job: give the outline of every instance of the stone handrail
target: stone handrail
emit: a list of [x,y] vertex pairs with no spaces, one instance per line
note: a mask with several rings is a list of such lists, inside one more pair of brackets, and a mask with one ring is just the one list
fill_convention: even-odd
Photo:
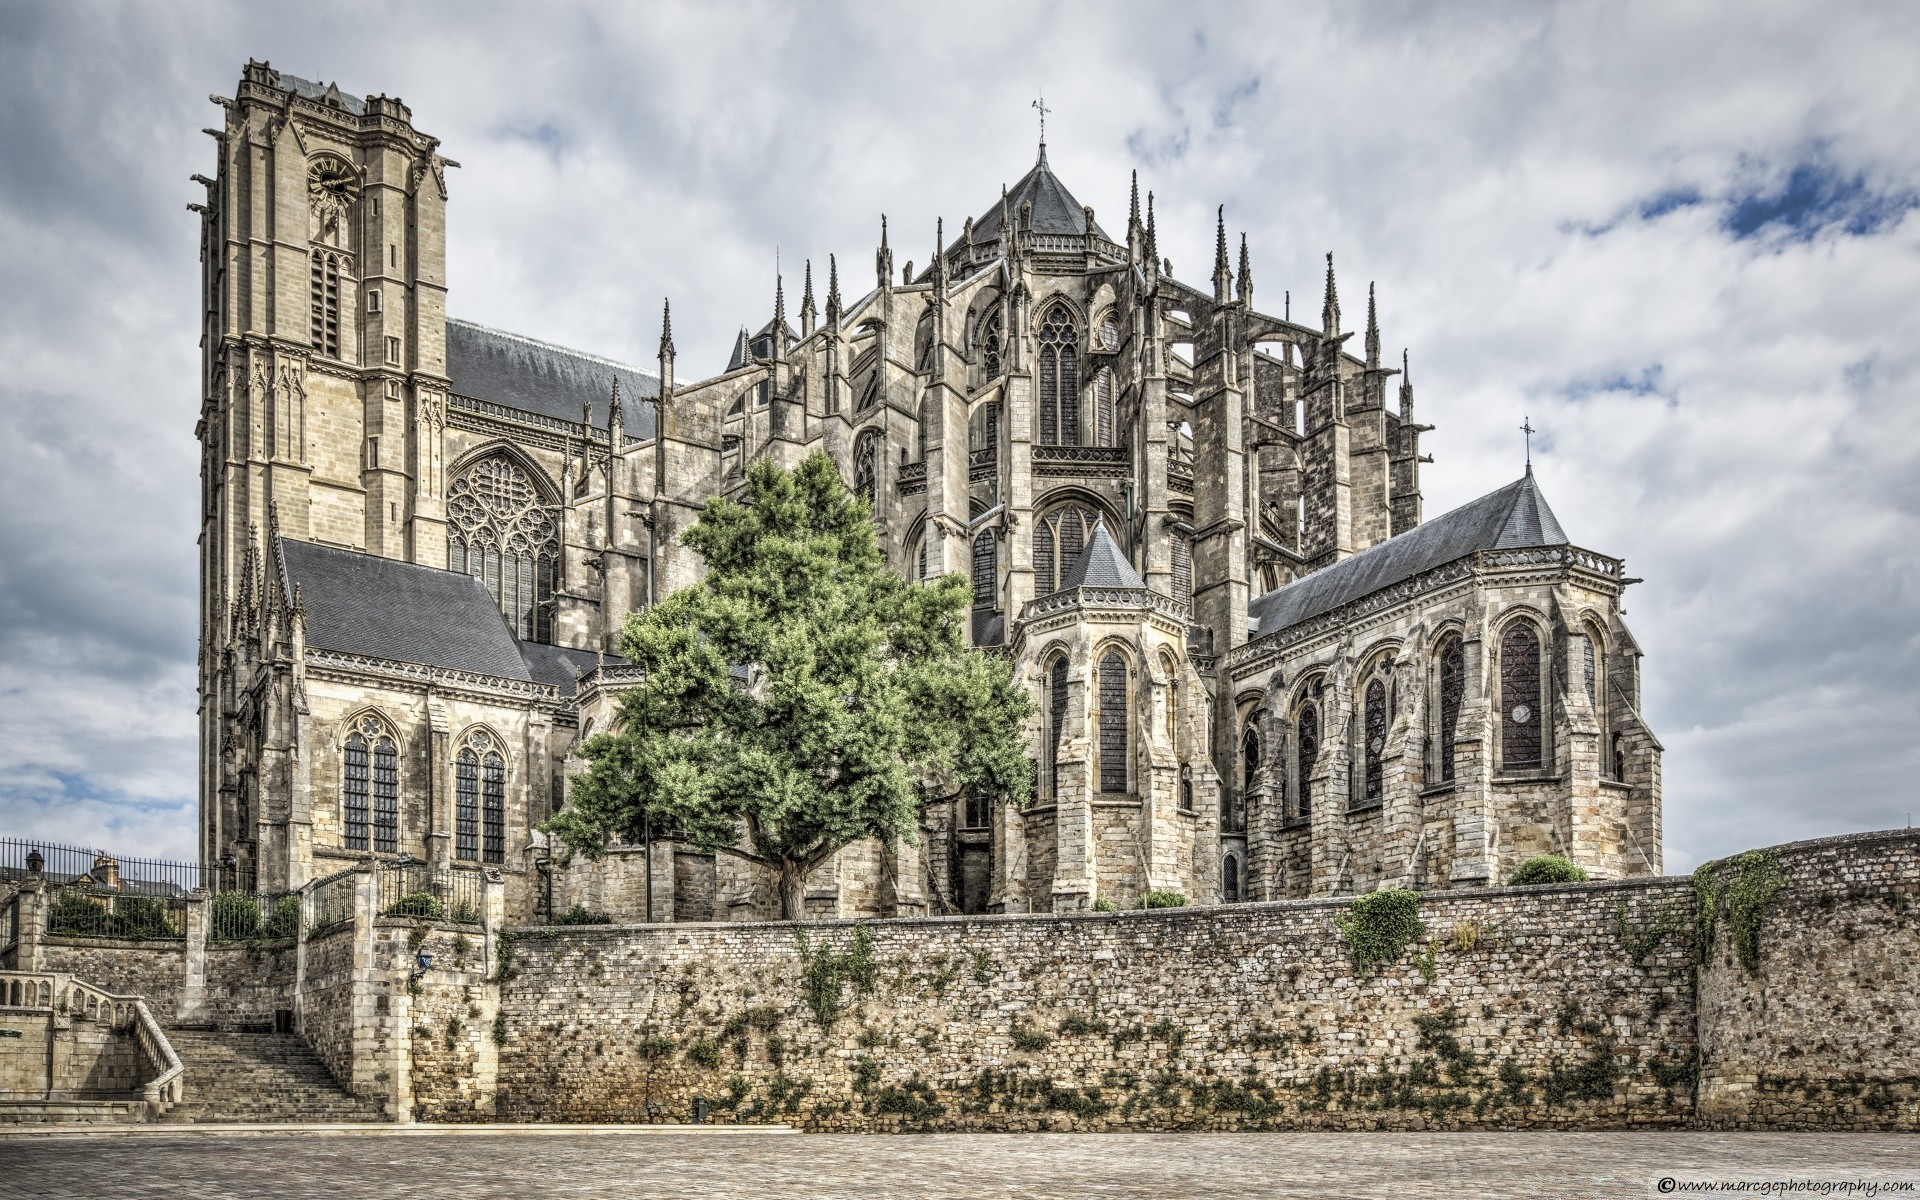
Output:
[[[184,1098],[183,1064],[142,997],[117,995],[66,973],[0,971],[0,1003],[8,1007],[67,1013],[87,1019],[104,1020],[110,1027],[130,1033],[153,1077],[143,1084],[143,1098],[156,1116]],[[20,1003],[13,1003],[17,988]]]
[[151,1113],[158,1115],[184,1098],[183,1064],[144,1000],[136,997],[131,1000],[133,1010],[132,1029],[136,1043],[150,1068],[158,1068],[158,1073],[143,1085],[143,1097]]

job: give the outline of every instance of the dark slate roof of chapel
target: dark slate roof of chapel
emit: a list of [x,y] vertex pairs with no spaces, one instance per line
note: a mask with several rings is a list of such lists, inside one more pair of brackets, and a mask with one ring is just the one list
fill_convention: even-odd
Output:
[[657,372],[465,321],[447,320],[447,368],[455,394],[573,422],[582,420],[583,404],[591,404],[594,425],[605,427],[613,380],[619,379],[623,404],[623,425],[627,436],[642,440],[653,437],[655,399],[660,391]]
[[1080,587],[1140,589],[1146,587],[1143,579],[1113,541],[1102,522],[1097,523],[1092,537],[1062,578],[1061,590]]
[[[307,644],[315,648],[545,684],[570,697],[577,691],[578,679],[600,665],[596,652],[517,640],[481,580],[465,574],[349,550],[282,538],[278,542],[290,586],[298,586],[306,614]],[[617,656],[607,655],[609,664],[625,661]]]
[[[1087,232],[1087,223],[1082,205],[1050,170],[1043,142],[1036,165],[1007,193],[1006,206],[1011,219],[1018,223],[1021,205],[1030,199],[1033,204],[1032,227],[1036,233],[1082,235]],[[974,218],[973,238],[977,241],[991,240],[999,235],[1001,204],[997,197],[981,216]],[[1093,232],[1101,238],[1108,236],[1095,221]]]
[[1565,545],[1569,540],[1540,491],[1530,468],[1521,479],[1388,540],[1255,599],[1249,605],[1250,634],[1255,637],[1273,633],[1480,550]]
[[340,102],[340,107],[356,116],[365,116],[365,104],[363,98],[337,89],[337,85],[312,81],[283,72],[277,72],[281,85],[301,96],[324,103],[330,91]]

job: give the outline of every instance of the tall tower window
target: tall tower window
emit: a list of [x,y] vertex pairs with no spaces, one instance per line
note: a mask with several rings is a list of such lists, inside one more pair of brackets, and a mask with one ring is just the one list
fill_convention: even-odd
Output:
[[476,463],[454,481],[448,496],[449,568],[481,578],[518,638],[538,642],[552,641],[553,598],[559,550],[559,531],[554,509],[543,503],[541,491],[520,464],[505,454],[495,454]]
[[997,543],[994,531],[986,530],[975,537],[972,546],[972,569],[973,603],[974,608],[991,609],[996,607],[997,583]]
[[1078,445],[1080,441],[1078,332],[1069,311],[1063,306],[1055,306],[1043,323],[1039,338],[1040,418],[1040,443],[1047,445]]
[[1383,756],[1387,726],[1388,699],[1386,686],[1380,679],[1374,679],[1367,684],[1364,695],[1364,768],[1363,795],[1365,804],[1382,801],[1384,779]]
[[1442,648],[1439,658],[1438,746],[1439,774],[1441,782],[1452,782],[1455,777],[1455,742],[1464,693],[1465,671],[1463,644],[1458,637],[1450,637]]
[[1035,524],[1033,536],[1033,553],[1036,596],[1044,596],[1058,590],[1060,580],[1079,557],[1099,518],[1092,509],[1077,505],[1066,505],[1051,512]]
[[1543,750],[1541,700],[1540,639],[1532,624],[1524,620],[1513,623],[1503,635],[1500,644],[1500,714],[1502,726],[1501,762],[1504,769],[1537,768],[1541,763]]
[[1317,709],[1309,703],[1300,710],[1297,720],[1297,815],[1303,818],[1311,816],[1312,807],[1312,778],[1319,747],[1319,722]]
[[1171,555],[1173,590],[1173,598],[1191,606],[1193,597],[1193,572],[1191,542],[1186,534],[1174,533],[1171,542]]
[[1096,446],[1111,447],[1115,445],[1115,426],[1113,373],[1110,368],[1102,367],[1096,375],[1094,393],[1095,404]]
[[1264,712],[1257,711],[1250,715],[1241,740],[1243,790],[1251,791],[1259,786],[1263,754],[1261,737],[1258,728],[1260,722],[1264,717]]
[[1002,327],[1000,311],[997,307],[985,318],[981,340],[981,350],[985,379],[991,381],[998,378],[1002,373]]
[[340,358],[341,294],[341,254],[315,249],[311,254],[310,275],[310,343],[312,348],[328,358]]
[[1128,787],[1128,665],[1118,651],[1108,651],[1101,659],[1098,670],[1099,790],[1104,793],[1125,793]]
[[879,436],[877,431],[870,430],[862,434],[856,445],[854,457],[854,490],[857,496],[872,505],[876,500],[876,483],[878,440]]

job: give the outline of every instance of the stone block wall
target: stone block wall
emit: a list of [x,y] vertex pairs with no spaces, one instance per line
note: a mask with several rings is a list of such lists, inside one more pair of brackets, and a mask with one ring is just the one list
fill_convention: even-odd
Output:
[[294,1009],[297,946],[292,939],[254,945],[214,945],[205,949],[205,983],[196,1020],[227,1028],[272,1024],[276,1012]]
[[1683,929],[1670,930],[1634,961],[1624,943],[1692,894],[1684,880],[1426,895],[1420,907],[1427,934],[1374,974],[1357,973],[1337,920],[1349,911],[1345,900],[1134,912],[792,925],[543,929],[518,936],[503,989],[497,1113],[505,1120],[685,1121],[701,1096],[719,1121],[785,1121],[812,1129],[1135,1129],[1571,1127],[1679,1126],[1691,1122],[1695,1046],[1690,945]]
[[115,1029],[108,1021],[76,1014],[0,1008],[0,1100],[31,1100],[45,1097],[50,1088],[58,1098],[83,1098],[97,1095],[138,1093],[147,1077],[132,1032]]
[[355,929],[349,924],[308,940],[305,947],[305,970],[300,999],[299,1028],[305,1039],[341,1085],[354,1091],[354,988]]
[[165,1026],[180,1017],[187,974],[187,947],[185,942],[149,942],[70,939],[48,936],[39,941],[36,963],[29,969],[69,974],[118,995],[143,997],[156,1019]]
[[[1805,842],[1722,861],[1714,872],[1723,907],[1698,983],[1703,1060],[1699,1116],[1710,1126],[1920,1130],[1920,874],[1920,832],[1902,830]],[[1749,965],[1742,962],[1743,927],[1734,913],[1744,895],[1756,897],[1772,892],[1750,930]]]

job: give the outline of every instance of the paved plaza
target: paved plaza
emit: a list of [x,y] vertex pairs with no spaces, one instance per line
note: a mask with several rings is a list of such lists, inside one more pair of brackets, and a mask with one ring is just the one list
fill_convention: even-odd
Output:
[[437,1131],[391,1126],[387,1131],[282,1132],[148,1131],[62,1137],[0,1136],[0,1198],[108,1200],[124,1197],[420,1198],[637,1197],[766,1198],[967,1198],[1144,1197],[1594,1197],[1710,1194],[1689,1186],[1711,1180],[1797,1185],[1797,1190],[1720,1190],[1719,1195],[1920,1195],[1920,1135],[1682,1133],[997,1135],[788,1135],[710,1131],[552,1131],[534,1128]]

